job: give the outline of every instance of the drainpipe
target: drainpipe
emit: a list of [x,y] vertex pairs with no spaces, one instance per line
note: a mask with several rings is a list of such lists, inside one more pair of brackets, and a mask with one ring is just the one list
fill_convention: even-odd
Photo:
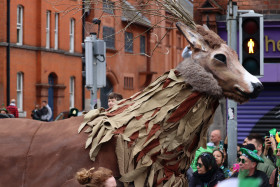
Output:
[[[83,14],[82,21],[82,43],[84,42],[85,34],[85,28],[84,30],[85,26],[85,1],[82,1],[82,16]],[[85,110],[85,78],[86,77],[82,76],[82,110]],[[85,71],[84,66],[82,62],[82,71]]]
[[7,100],[6,98],[7,105],[8,107],[10,100],[10,0],[7,0],[7,43],[6,58],[7,64],[6,68],[7,74],[7,81],[6,88],[7,88],[6,92],[6,96]]

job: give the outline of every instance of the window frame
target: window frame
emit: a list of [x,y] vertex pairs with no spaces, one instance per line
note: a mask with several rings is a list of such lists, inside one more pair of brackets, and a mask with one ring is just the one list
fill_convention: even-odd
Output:
[[22,5],[18,5],[17,8],[17,45],[22,45],[23,43],[23,7]]
[[125,52],[132,53],[133,53],[133,42],[134,44],[133,39],[133,33],[131,32],[127,32],[126,30],[125,35]]
[[23,77],[24,79],[23,74],[22,72],[18,72],[17,75],[17,103],[18,111],[23,111]]
[[146,36],[142,35],[140,37],[140,54],[146,54]]
[[69,52],[73,53],[74,52],[75,38],[75,20],[76,19],[72,18],[70,20],[69,36],[70,41]]
[[46,13],[46,49],[49,49],[50,47],[50,23],[51,15],[51,11],[47,10]]
[[102,3],[103,3],[102,8],[103,12],[105,12],[109,14],[114,15],[114,13],[115,3],[109,0],[103,0]]
[[115,50],[115,29],[113,27],[103,26],[103,39],[106,43],[106,49],[110,49]]
[[69,100],[70,104],[69,102],[70,109],[75,107],[75,78],[73,75],[71,78],[70,76],[69,89]]
[[59,28],[59,13],[55,13],[55,21],[54,36],[54,49],[57,50],[58,48],[59,40],[58,42]]

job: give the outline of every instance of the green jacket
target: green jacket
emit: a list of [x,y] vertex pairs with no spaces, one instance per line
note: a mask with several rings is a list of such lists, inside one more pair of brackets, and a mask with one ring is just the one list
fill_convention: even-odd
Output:
[[269,179],[271,175],[273,170],[275,169],[275,167],[271,160],[266,157],[262,154],[261,157],[264,161],[264,163],[258,163],[257,170],[259,170],[265,172]]

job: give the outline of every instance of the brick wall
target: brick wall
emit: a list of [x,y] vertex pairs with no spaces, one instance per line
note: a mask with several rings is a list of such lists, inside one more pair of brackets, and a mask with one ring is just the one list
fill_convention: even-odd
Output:
[[[264,14],[280,14],[280,5],[279,0],[236,0],[233,2],[237,2],[238,9],[241,10],[253,10],[257,13]],[[206,0],[195,0],[193,4],[194,6],[194,18],[196,23],[201,24],[202,22],[202,14],[199,10],[198,12],[198,8],[202,7]],[[225,11],[227,8],[228,0],[216,0],[217,4],[223,8]]]
[[[48,96],[48,77],[51,73],[57,76],[57,81],[55,85],[54,102],[54,118],[59,113],[63,111],[69,110],[70,103],[69,92],[69,84],[71,75],[75,77],[75,107],[82,110],[82,72],[81,55],[82,49],[81,45],[82,39],[82,22],[81,20],[82,12],[69,9],[69,7],[76,8],[81,8],[80,4],[76,1],[71,0],[59,1],[60,4],[52,4],[48,1],[40,0],[13,0],[11,3],[11,18],[10,22],[11,48],[10,54],[11,58],[10,85],[10,98],[17,98],[17,87],[16,83],[17,79],[17,73],[22,72],[24,77],[23,82],[23,109],[26,113],[26,117],[30,118],[30,115],[36,103],[41,104],[41,100],[47,100]],[[7,88],[5,84],[6,80],[6,56],[5,47],[0,47],[0,100],[0,105],[3,101],[6,105],[6,90]],[[17,5],[23,6],[23,45],[20,46],[16,45],[17,39]],[[71,18],[75,18],[75,34],[74,53],[69,53],[70,40],[69,31]],[[54,40],[55,12],[59,12],[59,29],[58,50],[54,50]],[[47,10],[51,11],[50,28],[50,49],[46,49],[46,14]],[[6,40],[5,31],[6,24],[4,19],[0,19],[0,42]],[[1,16],[6,11],[5,2],[0,8]],[[0,5],[3,4],[2,0]]]

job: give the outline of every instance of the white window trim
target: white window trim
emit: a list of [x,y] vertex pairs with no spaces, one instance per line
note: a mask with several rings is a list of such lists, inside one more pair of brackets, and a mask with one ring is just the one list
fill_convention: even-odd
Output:
[[75,107],[75,77],[70,77],[69,93],[70,103],[70,109]]
[[23,111],[23,74],[22,72],[18,72],[17,75],[17,103],[18,111]]
[[58,48],[58,29],[59,23],[58,25],[59,17],[59,13],[55,13],[55,22],[54,37],[54,49],[57,50]]
[[73,53],[74,51],[74,44],[75,44],[74,40],[75,34],[74,36],[75,32],[74,33],[75,25],[75,21],[72,17],[70,20],[70,33],[69,31],[70,35],[70,50],[69,51]]
[[50,47],[50,21],[51,13],[52,12],[48,11],[46,13],[46,48],[49,49]]
[[[23,43],[23,8],[20,4],[17,8],[17,36],[18,38],[17,45],[22,45]],[[20,22],[18,18],[20,17]],[[19,29],[19,33],[18,31]]]

